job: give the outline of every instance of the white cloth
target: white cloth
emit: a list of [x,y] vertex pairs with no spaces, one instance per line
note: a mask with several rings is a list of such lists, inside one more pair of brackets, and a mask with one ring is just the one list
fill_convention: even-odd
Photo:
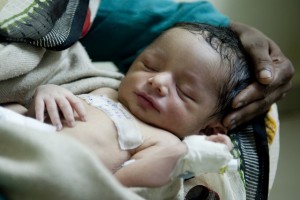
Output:
[[128,200],[141,200],[143,198],[133,193],[127,188],[123,187],[107,169],[93,152],[73,138],[62,134],[47,134],[50,132],[38,130],[22,125],[17,125],[12,122],[8,122],[0,119],[0,184],[1,192],[4,192],[8,199],[13,200],[95,200],[104,199],[117,200],[121,199]]
[[4,123],[5,122],[10,123],[10,122],[15,124],[18,125],[29,127],[39,131],[45,131],[54,133],[56,131],[56,127],[45,123],[43,123],[35,119],[21,115],[15,112],[0,106],[0,121]]
[[173,173],[171,176],[176,177],[182,174],[191,173],[197,176],[204,173],[213,172],[218,172],[230,162],[233,158],[228,149],[226,145],[206,140],[205,137],[207,136],[193,135],[185,138],[183,141],[187,145],[188,151],[186,155],[179,160]]

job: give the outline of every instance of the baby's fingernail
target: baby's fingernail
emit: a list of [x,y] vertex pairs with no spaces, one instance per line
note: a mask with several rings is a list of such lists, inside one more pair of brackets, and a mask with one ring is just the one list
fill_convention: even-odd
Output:
[[80,118],[82,119],[81,120],[84,122],[86,122],[87,121],[85,116],[84,116]]
[[73,121],[69,121],[68,124],[70,127],[74,127],[75,126],[75,122]]
[[260,78],[265,79],[271,78],[272,76],[271,72],[268,70],[264,69],[265,70],[261,70],[259,73]]
[[59,132],[62,128],[62,125],[61,124],[57,124],[56,127],[56,128]]

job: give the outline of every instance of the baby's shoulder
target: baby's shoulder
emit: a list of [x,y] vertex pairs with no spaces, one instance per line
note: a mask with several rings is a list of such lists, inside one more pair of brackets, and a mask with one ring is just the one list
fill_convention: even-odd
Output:
[[114,88],[102,87],[104,88],[99,88],[91,92],[90,93],[90,94],[97,95],[103,95],[107,97],[108,98],[113,99],[111,100],[116,100],[118,96],[118,94],[117,90],[113,89]]
[[146,128],[143,128],[142,132],[145,140],[144,141],[149,143],[154,144],[157,146],[165,146],[172,145],[176,144],[181,143],[181,140],[176,136],[172,133],[163,129],[158,128],[154,127],[150,127]]

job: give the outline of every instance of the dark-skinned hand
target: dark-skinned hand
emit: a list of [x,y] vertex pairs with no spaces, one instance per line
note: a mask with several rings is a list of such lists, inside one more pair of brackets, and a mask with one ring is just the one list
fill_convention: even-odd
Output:
[[232,129],[242,124],[267,111],[272,104],[283,98],[291,87],[291,80],[294,74],[294,67],[290,60],[286,58],[276,43],[261,32],[254,28],[241,23],[232,23],[231,26],[234,31],[239,35],[241,41],[253,64],[256,75],[256,81],[238,94],[234,99],[232,103],[233,111],[224,118],[223,123],[227,128]]

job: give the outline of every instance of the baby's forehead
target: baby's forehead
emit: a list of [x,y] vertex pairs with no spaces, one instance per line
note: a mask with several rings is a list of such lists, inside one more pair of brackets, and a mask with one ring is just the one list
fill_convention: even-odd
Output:
[[196,37],[200,37],[203,38],[203,34],[204,34],[208,31],[194,31],[188,30],[184,28],[178,27],[173,27],[163,32],[160,37],[163,37],[167,35],[176,35],[174,36],[179,37],[184,35],[188,35]]

